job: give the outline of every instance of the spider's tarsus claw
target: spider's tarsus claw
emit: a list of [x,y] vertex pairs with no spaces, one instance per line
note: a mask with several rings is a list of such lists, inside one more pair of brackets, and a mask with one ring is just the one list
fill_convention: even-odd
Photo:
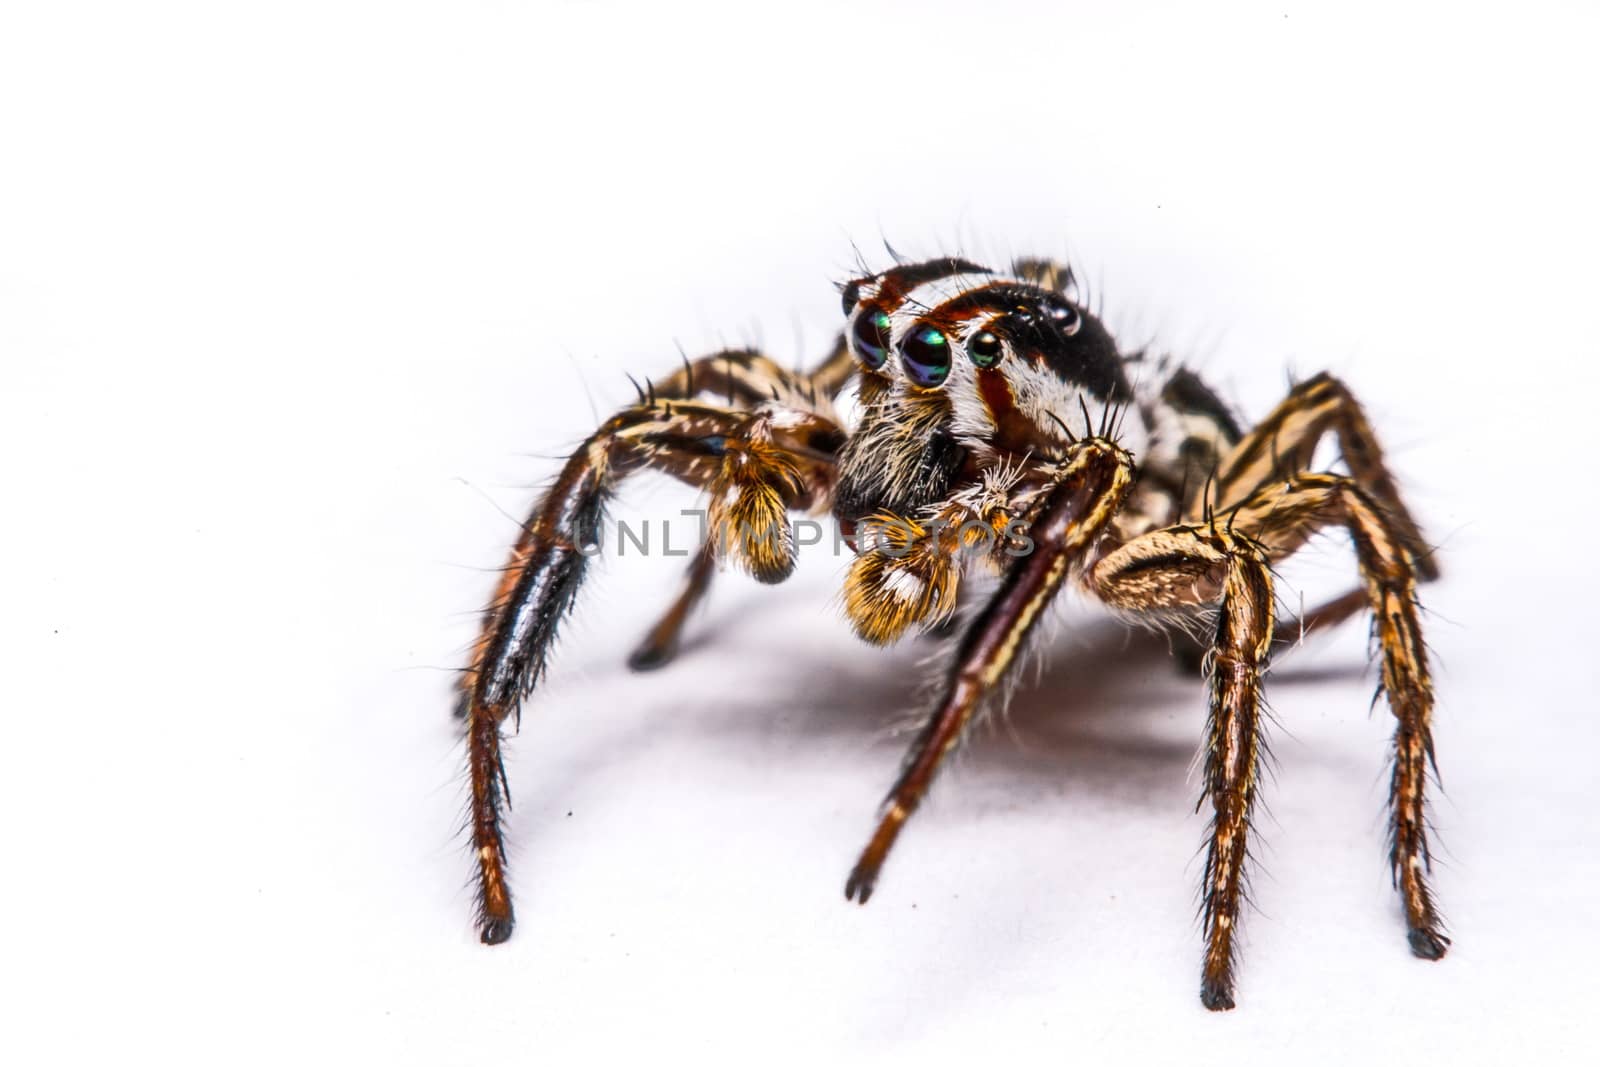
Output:
[[630,669],[636,672],[643,672],[656,670],[670,663],[676,656],[678,648],[676,640],[663,643],[648,639],[638,646],[628,657],[627,664]]
[[1207,1010],[1215,1012],[1228,1011],[1235,1009],[1235,1001],[1230,987],[1221,980],[1207,979],[1202,982],[1200,998],[1203,1005]]
[[863,870],[862,866],[858,864],[849,877],[845,890],[846,901],[854,900],[861,905],[865,905],[873,894],[876,876],[876,872]]
[[909,809],[897,801],[891,802],[873,837],[860,856],[847,882],[846,889],[846,898],[855,900],[864,905],[870,899],[884,862],[902,826],[909,815]]
[[1408,941],[1413,955],[1424,960],[1436,961],[1444,957],[1451,942],[1450,938],[1436,931],[1424,928],[1411,928],[1408,932]]
[[480,941],[486,945],[500,945],[509,939],[514,927],[514,919],[509,915],[502,918],[485,918],[480,925]]

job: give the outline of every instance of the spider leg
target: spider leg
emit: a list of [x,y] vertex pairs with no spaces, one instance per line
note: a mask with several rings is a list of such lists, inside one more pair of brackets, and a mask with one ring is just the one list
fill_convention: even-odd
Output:
[[[1354,479],[1388,514],[1398,536],[1412,557],[1418,580],[1424,582],[1439,578],[1438,564],[1403,502],[1383,459],[1383,453],[1358,401],[1342,382],[1324,372],[1296,386],[1282,403],[1230,451],[1218,473],[1214,503],[1218,509],[1236,506],[1255,493],[1270,487],[1291,472],[1308,469],[1319,441],[1332,428]],[[1297,619],[1283,621],[1274,642],[1293,644],[1311,630],[1334,626],[1364,609],[1369,599],[1364,588],[1354,589],[1321,605]]]
[[[781,398],[784,403],[802,408],[834,422],[831,403],[857,367],[841,334],[827,357],[807,375],[785,369],[770,358],[752,349],[729,349],[684,362],[680,370],[652,382],[652,390],[657,398],[684,399],[698,397],[719,399],[741,410],[754,410]],[[704,544],[690,562],[681,590],[627,659],[631,670],[653,670],[665,666],[675,657],[683,628],[691,614],[708,593],[715,574],[715,545]]]
[[989,604],[966,631],[940,703],[909,751],[898,779],[885,800],[879,825],[848,878],[844,895],[864,903],[870,898],[882,866],[901,829],[922,800],[945,757],[956,747],[984,701],[1004,678],[1032,628],[1075,564],[1081,563],[1123,503],[1133,482],[1132,461],[1128,454],[1104,439],[1089,439],[1074,446],[1052,486],[1044,493],[1027,529],[1033,549],[1016,560]]
[[804,377],[808,385],[817,395],[831,399],[836,398],[857,371],[858,365],[848,346],[842,332],[837,338],[828,356]]
[[659,399],[701,399],[720,402],[732,409],[752,410],[774,402],[831,416],[831,402],[856,366],[841,335],[823,362],[809,374],[788,369],[759,351],[748,348],[725,349],[688,361],[670,374],[651,380],[652,393]]
[[1237,923],[1244,892],[1251,814],[1256,799],[1262,723],[1261,678],[1268,662],[1273,632],[1274,604],[1272,582],[1265,549],[1250,539],[1213,524],[1156,530],[1127,543],[1096,564],[1088,580],[1096,593],[1113,606],[1142,613],[1178,612],[1198,604],[1221,602],[1208,660],[1209,710],[1204,768],[1205,793],[1213,808],[1202,887],[1202,921],[1206,936],[1201,1001],[1210,1011],[1234,1008],[1233,994]]
[[1058,293],[1066,293],[1077,285],[1071,266],[1050,259],[1023,257],[1014,260],[1012,266],[1014,273],[1019,277],[1040,286]]
[[[1356,587],[1298,616],[1278,620],[1274,630],[1273,645],[1281,651],[1290,651],[1313,632],[1335,626],[1367,609],[1370,597],[1365,587]],[[1171,632],[1172,653],[1181,672],[1197,677],[1203,676],[1206,645],[1187,630],[1179,628]]]
[[781,581],[792,570],[794,546],[786,515],[790,507],[805,506],[832,483],[831,461],[825,451],[839,433],[832,421],[807,411],[738,411],[699,402],[658,398],[625,408],[606,422],[571,456],[524,526],[483,622],[468,669],[462,677],[470,789],[472,843],[478,868],[480,937],[487,944],[508,939],[514,926],[500,818],[507,791],[501,752],[501,727],[543,676],[560,622],[569,613],[600,535],[607,497],[622,478],[640,469],[658,469],[711,492],[708,526],[715,547],[765,582]]
[[1394,514],[1353,478],[1327,474],[1301,474],[1287,484],[1259,493],[1232,514],[1233,525],[1265,544],[1275,558],[1296,551],[1317,529],[1344,525],[1353,540],[1381,661],[1382,690],[1396,721],[1390,793],[1391,825],[1391,869],[1404,903],[1410,947],[1415,955],[1432,961],[1442,957],[1450,945],[1426,880],[1431,861],[1426,829],[1425,790],[1428,765],[1435,761],[1431,725],[1434,698],[1416,594],[1420,568],[1407,543],[1406,532]]
[[1336,597],[1297,617],[1281,621],[1276,628],[1273,639],[1275,645],[1293,645],[1314,631],[1335,626],[1366,609],[1370,599],[1366,588],[1358,587]]
[[669,663],[676,655],[683,626],[694,609],[707,593],[716,569],[716,543],[709,539],[701,544],[687,569],[681,590],[658,621],[654,624],[629,657],[628,666],[635,671],[655,670]]
[[1419,581],[1433,581],[1440,572],[1384,461],[1383,452],[1359,402],[1342,381],[1324,372],[1295,386],[1282,402],[1234,446],[1222,460],[1209,501],[1201,499],[1186,520],[1196,521],[1207,502],[1216,512],[1234,507],[1258,491],[1311,466],[1316,448],[1325,434],[1332,430],[1354,481],[1388,514],[1393,532],[1411,558]]
[[[1101,560],[1090,573],[1089,586],[1111,605],[1131,611],[1189,617],[1188,608],[1220,601],[1222,606],[1210,670],[1211,708],[1205,782],[1215,813],[1205,872],[1203,916],[1207,939],[1201,1000],[1214,1011],[1232,1007],[1233,957],[1259,740],[1255,690],[1274,636],[1269,563],[1292,554],[1320,529],[1341,525],[1351,533],[1364,582],[1363,603],[1374,611],[1374,630],[1382,656],[1383,689],[1397,721],[1391,782],[1391,866],[1404,903],[1412,952],[1425,959],[1442,958],[1449,944],[1425,878],[1429,863],[1424,790],[1433,752],[1430,727],[1433,697],[1415,595],[1418,577],[1413,556],[1392,511],[1382,506],[1352,477],[1302,473],[1286,484],[1265,488],[1210,524],[1162,529],[1131,540]],[[1348,594],[1311,613],[1304,622],[1315,625],[1342,618],[1356,610]]]

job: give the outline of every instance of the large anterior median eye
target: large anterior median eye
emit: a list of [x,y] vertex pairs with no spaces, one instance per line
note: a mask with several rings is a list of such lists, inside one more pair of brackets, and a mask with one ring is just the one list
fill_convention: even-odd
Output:
[[916,384],[927,387],[937,386],[945,380],[951,367],[950,342],[942,332],[932,326],[916,326],[906,337],[902,343],[901,350],[902,361],[909,375]]
[[871,369],[878,369],[884,364],[890,342],[891,320],[885,312],[868,308],[856,318],[852,331],[855,348],[862,361]]

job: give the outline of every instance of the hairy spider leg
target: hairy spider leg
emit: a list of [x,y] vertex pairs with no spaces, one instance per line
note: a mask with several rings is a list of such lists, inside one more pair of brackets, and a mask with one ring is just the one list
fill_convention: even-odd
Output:
[[[1389,514],[1398,538],[1413,560],[1418,582],[1436,581],[1440,573],[1435,556],[1403,502],[1375,434],[1358,400],[1342,381],[1324,372],[1294,386],[1284,400],[1229,451],[1218,471],[1213,497],[1191,503],[1185,518],[1195,522],[1207,505],[1217,510],[1235,506],[1252,494],[1297,471],[1310,469],[1318,443],[1331,429],[1353,478]],[[1302,619],[1282,622],[1274,642],[1292,644],[1311,629],[1332,627],[1366,608],[1369,600],[1365,587],[1357,587],[1307,612]]]
[[1435,761],[1431,727],[1434,696],[1419,616],[1417,563],[1393,514],[1353,478],[1329,474],[1300,474],[1285,484],[1259,492],[1230,516],[1235,526],[1266,544],[1274,559],[1295,551],[1318,529],[1342,525],[1352,538],[1373,622],[1373,634],[1381,659],[1381,687],[1396,722],[1390,792],[1391,870],[1405,907],[1410,947],[1415,955],[1431,961],[1442,957],[1450,944],[1425,877],[1431,868],[1425,805],[1427,769]]
[[1209,709],[1203,777],[1212,812],[1202,888],[1202,922],[1207,940],[1200,998],[1209,1010],[1232,1009],[1238,916],[1245,889],[1252,811],[1256,798],[1262,741],[1261,679],[1268,662],[1273,635],[1274,597],[1266,549],[1247,537],[1213,523],[1156,530],[1132,540],[1103,559],[1090,573],[1091,588],[1109,604],[1133,612],[1166,613],[1204,603],[1220,604],[1208,659]]
[[[1436,580],[1440,574],[1431,549],[1402,499],[1375,434],[1359,402],[1344,383],[1330,374],[1321,373],[1299,384],[1223,458],[1215,480],[1215,492],[1202,505],[1218,512],[1236,506],[1259,491],[1297,472],[1311,469],[1317,445],[1332,430],[1351,477],[1388,516],[1399,545],[1411,556],[1417,578],[1424,582]],[[1184,517],[1192,523],[1202,517],[1197,509]]]
[[1201,1000],[1214,1011],[1233,1007],[1235,940],[1244,883],[1250,811],[1254,801],[1260,726],[1257,691],[1273,633],[1270,564],[1291,555],[1320,529],[1343,525],[1352,536],[1382,659],[1383,688],[1397,721],[1391,789],[1391,866],[1404,903],[1411,949],[1421,958],[1439,959],[1449,944],[1425,877],[1429,864],[1424,795],[1427,767],[1434,757],[1430,726],[1433,696],[1417,610],[1414,562],[1393,517],[1350,477],[1302,473],[1258,490],[1239,506],[1203,525],[1170,527],[1135,538],[1104,558],[1090,573],[1091,588],[1109,604],[1128,611],[1159,614],[1220,599],[1221,611],[1210,665],[1211,713],[1206,752],[1206,789],[1214,810],[1202,895],[1206,943]]
[[478,868],[480,938],[491,945],[508,939],[514,923],[506,870],[501,808],[508,795],[501,749],[501,727],[543,676],[560,622],[570,611],[601,529],[607,496],[622,478],[648,466],[710,491],[709,526],[716,546],[762,581],[780,581],[792,570],[794,546],[786,515],[789,507],[804,501],[831,478],[831,462],[816,458],[816,442],[836,440],[838,427],[817,415],[794,412],[779,421],[772,413],[736,411],[703,402],[655,399],[625,408],[603,424],[568,460],[555,482],[536,505],[504,571],[462,681],[469,775],[472,841]]
[[717,569],[716,542],[708,537],[696,550],[686,571],[679,593],[630,654],[627,663],[634,671],[649,671],[665,666],[676,656],[683,628],[689,617],[706,594]]

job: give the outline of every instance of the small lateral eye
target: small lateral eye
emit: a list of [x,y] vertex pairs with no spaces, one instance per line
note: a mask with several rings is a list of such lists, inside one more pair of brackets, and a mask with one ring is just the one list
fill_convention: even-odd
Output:
[[915,327],[905,339],[901,348],[902,362],[913,381],[920,386],[933,387],[942,383],[948,375],[951,365],[950,345],[945,335],[938,329],[926,325]]
[[852,313],[859,299],[861,286],[859,282],[852,282],[842,288],[841,294],[843,314],[847,317]]
[[1004,348],[998,336],[988,330],[982,330],[967,339],[967,350],[970,358],[975,365],[981,368],[992,367],[999,359]]
[[1051,305],[1048,312],[1051,319],[1063,333],[1070,335],[1076,333],[1082,322],[1076,308],[1069,304],[1062,302]]
[[890,340],[891,320],[885,312],[868,308],[857,318],[852,328],[852,334],[857,352],[865,365],[874,370],[882,367],[886,359]]

